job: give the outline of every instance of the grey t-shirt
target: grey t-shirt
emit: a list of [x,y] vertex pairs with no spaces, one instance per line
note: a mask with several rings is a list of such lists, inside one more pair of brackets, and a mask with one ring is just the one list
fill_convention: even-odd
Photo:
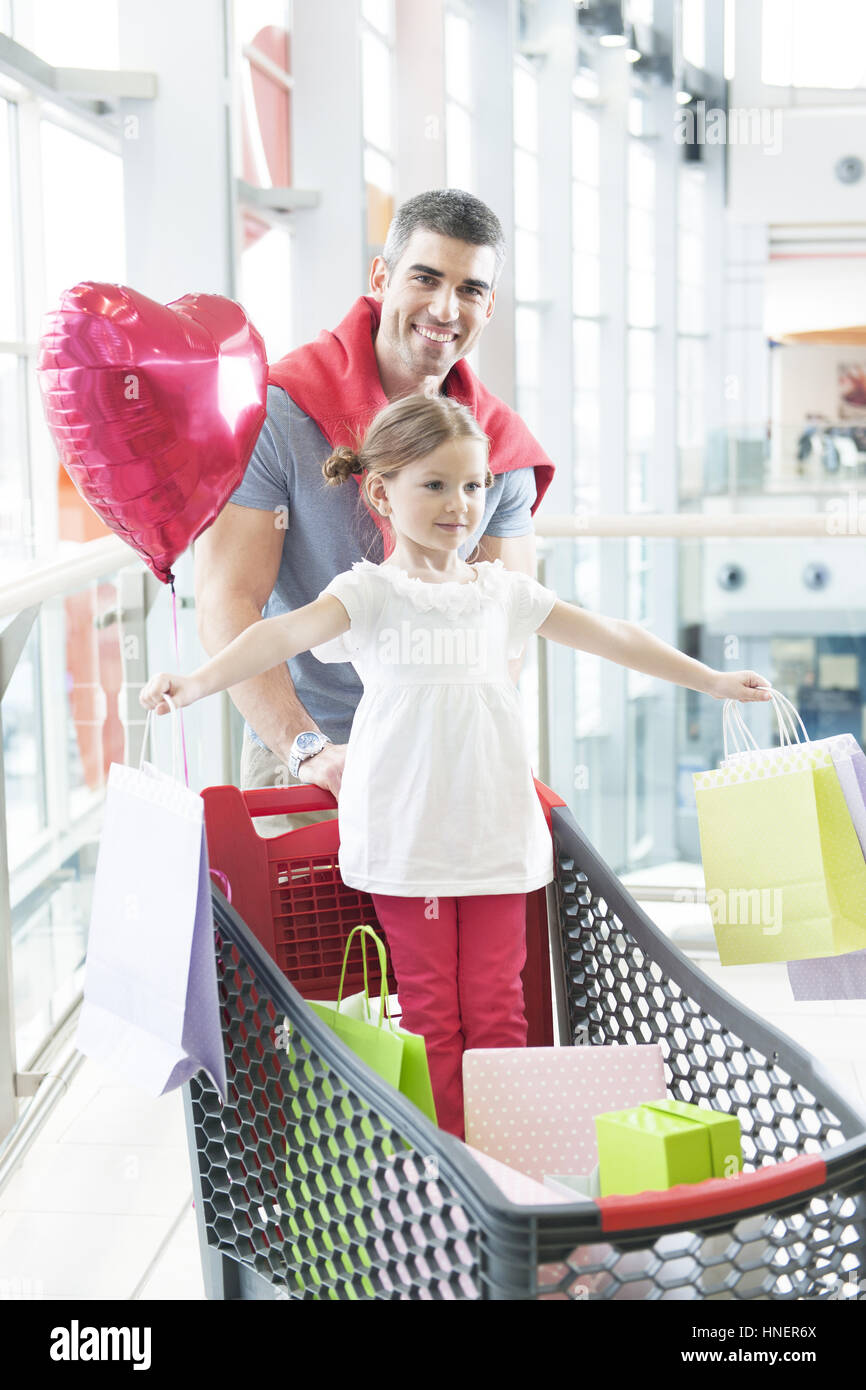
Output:
[[[238,505],[274,512],[275,524],[285,529],[283,552],[275,586],[262,614],[266,617],[291,611],[313,601],[335,576],[363,558],[379,564],[384,558],[382,535],[366,508],[357,485],[352,479],[338,486],[328,485],[320,471],[332,448],[315,423],[301,411],[282,388],[269,385],[266,418],[243,479],[229,500]],[[287,662],[297,695],[316,723],[335,743],[346,743],[363,686],[351,663],[325,665],[307,651]],[[460,548],[461,557],[470,553],[483,534],[499,537],[523,536],[532,532],[531,507],[537,497],[533,467],[497,475],[486,493],[484,514],[479,531]],[[257,743],[263,743],[250,727],[250,734]]]

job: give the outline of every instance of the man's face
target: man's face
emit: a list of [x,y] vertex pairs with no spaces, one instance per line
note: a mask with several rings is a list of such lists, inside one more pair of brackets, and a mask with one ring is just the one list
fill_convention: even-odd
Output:
[[470,353],[494,311],[495,292],[492,287],[495,263],[494,248],[472,244],[420,228],[413,233],[390,278],[383,260],[378,256],[373,263],[370,282],[371,294],[382,303],[381,323],[375,343],[380,367],[419,383],[431,377],[442,381],[456,361]]

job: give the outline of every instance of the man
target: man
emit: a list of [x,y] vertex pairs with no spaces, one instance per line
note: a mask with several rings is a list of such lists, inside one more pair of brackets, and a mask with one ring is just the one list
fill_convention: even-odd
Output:
[[[205,650],[212,656],[259,617],[292,610],[313,600],[333,577],[364,557],[378,563],[385,557],[385,539],[353,488],[326,488],[320,467],[335,445],[353,441],[387,400],[418,392],[444,391],[466,401],[491,439],[490,465],[494,475],[480,529],[459,552],[465,557],[480,544],[479,559],[501,558],[506,567],[535,574],[535,548],[531,517],[552,476],[552,464],[517,416],[482,387],[463,360],[474,347],[494,312],[496,283],[504,260],[505,244],[498,218],[479,200],[455,189],[419,194],[396,211],[383,252],[371,265],[370,296],[359,299],[336,330],[283,358],[270,369],[266,419],[242,483],[195,548],[197,625]],[[350,726],[363,687],[350,663],[325,665],[306,652],[289,663],[232,688],[231,696],[246,720],[241,768],[242,787],[311,783],[338,795]],[[261,833],[276,834],[285,827],[262,821]]]

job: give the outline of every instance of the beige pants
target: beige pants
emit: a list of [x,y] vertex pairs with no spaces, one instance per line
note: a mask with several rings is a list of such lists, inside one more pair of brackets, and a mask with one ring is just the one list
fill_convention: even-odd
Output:
[[[265,787],[301,785],[300,779],[292,776],[287,765],[268,749],[254,742],[245,730],[241,758],[240,783],[243,790]],[[254,825],[258,834],[264,838],[270,838],[304,826],[336,817],[336,810],[315,812],[303,812],[292,815],[260,817],[254,818]]]

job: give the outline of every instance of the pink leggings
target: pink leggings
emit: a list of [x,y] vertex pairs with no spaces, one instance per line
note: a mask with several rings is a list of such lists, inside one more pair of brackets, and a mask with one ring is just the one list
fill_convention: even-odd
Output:
[[462,1055],[467,1048],[526,1047],[527,1032],[521,976],[526,957],[526,897],[525,893],[460,897],[416,898],[372,894],[379,921],[385,932],[397,981],[403,1026],[425,1037],[433,1092],[440,1128],[464,1138]]

